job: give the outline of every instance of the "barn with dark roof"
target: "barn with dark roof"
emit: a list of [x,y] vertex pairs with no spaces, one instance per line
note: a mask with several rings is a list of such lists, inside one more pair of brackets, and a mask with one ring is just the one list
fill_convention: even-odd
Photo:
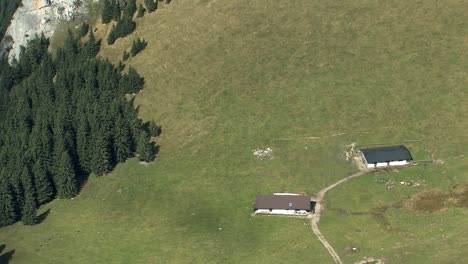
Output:
[[255,213],[277,214],[296,215],[306,215],[312,212],[315,204],[315,202],[311,201],[311,196],[307,195],[302,195],[286,193],[287,194],[278,193],[271,195],[257,195],[254,209]]
[[391,146],[374,148],[360,149],[359,152],[367,168],[374,168],[392,166],[401,166],[409,164],[413,159],[408,149],[402,145],[397,146]]

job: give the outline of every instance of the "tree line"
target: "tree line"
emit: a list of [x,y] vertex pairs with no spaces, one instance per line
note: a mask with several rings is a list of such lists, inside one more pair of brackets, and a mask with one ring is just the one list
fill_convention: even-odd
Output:
[[39,206],[56,198],[69,198],[78,194],[80,181],[89,174],[104,175],[110,172],[117,164],[137,155],[141,161],[152,161],[157,153],[157,146],[149,139],[160,134],[160,128],[153,122],[143,122],[138,116],[132,100],[125,96],[141,90],[145,81],[131,66],[126,72],[122,64],[115,66],[108,61],[96,58],[100,45],[90,30],[86,41],[81,41],[79,36],[75,36],[70,32],[62,47],[55,50],[54,57],[48,50],[50,41],[43,36],[30,41],[27,48],[22,47],[19,59],[13,66],[1,61],[0,84],[0,149],[0,226],[8,225],[20,220],[25,224],[34,224],[37,220],[36,211]]

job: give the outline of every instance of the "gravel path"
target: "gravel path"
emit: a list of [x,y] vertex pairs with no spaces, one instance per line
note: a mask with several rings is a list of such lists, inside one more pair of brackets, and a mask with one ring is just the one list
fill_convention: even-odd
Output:
[[363,170],[348,176],[330,185],[319,191],[319,192],[316,196],[315,213],[311,217],[310,221],[312,230],[317,237],[327,250],[332,257],[335,263],[339,264],[343,263],[339,256],[330,244],[320,232],[318,224],[322,213],[324,208],[322,205],[325,194],[330,190],[343,183],[353,178],[360,177],[372,171],[368,170]]

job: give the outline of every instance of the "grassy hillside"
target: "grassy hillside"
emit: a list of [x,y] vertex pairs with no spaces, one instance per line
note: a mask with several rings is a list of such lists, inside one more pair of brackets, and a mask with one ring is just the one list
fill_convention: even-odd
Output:
[[[256,194],[280,191],[311,193],[357,170],[342,157],[345,146],[354,142],[361,144],[387,143],[418,140],[408,145],[418,159],[438,158],[445,163],[362,177],[340,186],[327,195],[328,210],[320,223],[324,233],[347,264],[367,256],[382,257],[398,263],[458,262],[466,257],[466,208],[452,208],[438,213],[416,213],[404,207],[392,208],[375,217],[369,212],[424,190],[436,188],[447,190],[458,184],[468,183],[468,159],[464,156],[468,151],[468,89],[467,24],[468,5],[463,1],[409,3],[405,1],[350,1],[343,3],[324,1],[209,1],[178,0],[138,20],[137,31],[125,39],[120,39],[112,46],[104,46],[101,55],[117,62],[136,36],[148,41],[148,48],[129,61],[146,79],[146,88],[135,98],[143,119],[153,119],[163,126],[163,135],[157,139],[162,148],[156,163],[145,166],[132,159],[119,167],[110,175],[98,178],[91,177],[79,196],[72,200],[57,200],[41,209],[50,211],[43,223],[35,226],[15,225],[0,229],[0,242],[6,243],[6,250],[16,249],[11,263],[329,263],[333,260],[313,234],[305,220],[276,217],[251,217],[251,206]],[[420,187],[387,189],[378,179],[412,180],[416,177],[426,182]],[[252,154],[253,148],[272,147],[273,160],[257,160]],[[361,215],[342,215],[340,209],[365,213]],[[351,253],[347,248],[355,246],[361,249],[359,253]],[[100,25],[98,35],[106,31],[106,27]]]

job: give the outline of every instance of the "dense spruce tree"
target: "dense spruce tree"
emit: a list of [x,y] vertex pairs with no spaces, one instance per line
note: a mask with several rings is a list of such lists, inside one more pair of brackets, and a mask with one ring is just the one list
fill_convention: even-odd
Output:
[[24,167],[21,177],[21,181],[23,182],[24,190],[24,204],[22,205],[21,214],[22,218],[21,219],[24,224],[28,225],[32,225],[36,223],[37,201],[36,203],[35,191],[31,175],[28,169]]
[[100,49],[101,41],[102,40],[97,41],[92,30],[89,33],[89,37],[87,42],[83,45],[84,53],[88,58],[94,58],[98,53]]
[[136,1],[134,0],[128,0],[127,3],[127,5],[124,11],[124,16],[126,16],[130,18],[133,18],[134,15],[137,10]]
[[57,190],[57,196],[60,198],[70,198],[74,196],[78,193],[78,189],[76,177],[76,173],[71,160],[70,156],[66,150],[62,150],[61,156],[59,160],[57,160],[59,167],[58,165],[56,176],[56,182],[55,182]]
[[118,1],[112,0],[112,17],[114,21],[116,21],[120,20],[121,16],[121,9],[120,5]]
[[138,7],[137,16],[137,18],[143,17],[145,12],[145,9],[141,3]]
[[119,39],[120,36],[122,38],[132,33],[136,28],[136,24],[132,19],[127,17],[124,17],[118,21],[115,27],[115,31],[116,35]]
[[115,26],[113,25],[111,29],[107,38],[107,43],[110,45],[114,44],[117,38],[116,33]]
[[144,0],[144,1],[146,8],[148,11],[150,13],[156,10],[157,8],[157,3],[153,0]]
[[149,162],[155,158],[156,151],[154,143],[150,141],[150,137],[148,133],[145,131],[141,131],[138,137],[137,148],[136,150],[139,155],[140,162],[141,161]]
[[52,185],[51,179],[46,169],[39,159],[37,159],[32,168],[32,172],[34,181],[34,186],[36,187],[37,201],[40,204],[44,204],[52,200],[54,193]]
[[111,0],[104,0],[104,3],[102,13],[102,23],[107,24],[107,23],[111,22],[113,15],[113,6]]
[[118,117],[115,122],[114,131],[113,136],[114,134],[114,151],[117,163],[123,162],[132,156],[132,143],[130,135],[130,130],[121,117]]
[[89,29],[89,25],[85,22],[84,22],[80,25],[79,32],[79,36],[82,37],[86,36],[86,33],[87,35]]
[[119,90],[124,94],[129,94],[136,93],[137,91],[142,89],[144,85],[144,78],[140,76],[136,70],[132,67],[130,65],[129,69],[128,73],[127,73],[123,75],[119,84]]
[[[10,185],[4,180],[0,179],[0,227],[5,226],[11,224],[15,222],[17,218],[15,202],[13,193]],[[0,174],[1,177],[2,175],[2,179],[7,176],[5,176]]]
[[145,129],[146,129],[151,137],[156,137],[160,135],[161,133],[161,127],[157,125],[154,121],[153,119],[152,121],[148,122],[145,123],[146,127]]
[[93,146],[94,146],[93,164],[93,172],[99,175],[103,175],[108,173],[111,169],[113,164],[112,165],[111,155],[110,142],[109,138],[107,138],[106,134],[101,131],[97,137]]
[[122,57],[122,61],[125,61],[129,59],[130,55],[130,53],[125,50],[123,53]]
[[134,56],[138,54],[138,53],[146,48],[147,44],[147,43],[143,38],[143,40],[139,38],[135,40],[134,40],[132,44],[131,50],[130,52],[132,56]]
[[91,157],[92,157],[91,132],[90,127],[88,122],[83,115],[80,120],[78,125],[76,137],[77,147],[78,161],[79,165],[83,171],[90,172],[91,170]]

